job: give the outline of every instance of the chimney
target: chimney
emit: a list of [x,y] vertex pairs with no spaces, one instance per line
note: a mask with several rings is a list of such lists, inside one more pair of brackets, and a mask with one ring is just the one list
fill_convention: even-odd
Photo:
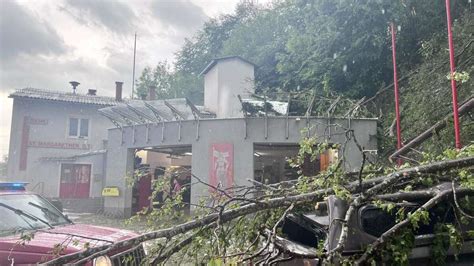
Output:
[[95,89],[89,89],[87,95],[93,96],[97,96],[96,95],[97,90]]
[[116,82],[116,101],[122,101],[122,88],[123,82],[116,81],[115,84]]
[[152,85],[149,87],[148,94],[148,100],[152,100],[150,101],[156,100],[156,86]]
[[69,83],[71,84],[73,88],[72,87],[73,91],[73,94],[76,94],[76,90],[78,85],[80,85],[80,83],[76,81],[70,81]]

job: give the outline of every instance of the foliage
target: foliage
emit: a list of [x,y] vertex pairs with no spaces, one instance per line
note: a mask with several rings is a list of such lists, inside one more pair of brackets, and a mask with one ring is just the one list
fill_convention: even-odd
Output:
[[447,75],[447,79],[450,80],[454,79],[455,81],[459,82],[464,83],[468,82],[469,78],[470,78],[469,73],[465,71],[459,72],[455,71],[455,72],[451,74],[451,73]]
[[138,98],[144,99],[148,94],[150,88],[154,87],[156,96],[159,99],[172,97],[174,93],[176,96],[177,91],[172,88],[172,75],[170,71],[168,63],[166,62],[159,62],[155,68],[146,67],[137,81],[137,87],[135,93]]
[[437,265],[446,265],[446,258],[448,249],[451,248],[457,253],[459,252],[461,247],[463,243],[463,239],[460,232],[454,225],[450,224],[436,224],[435,229],[435,237],[433,245],[431,250],[432,252],[433,258],[432,262]]
[[[411,139],[452,111],[450,86],[446,74],[449,70],[445,22],[445,1],[419,0],[372,0],[368,1],[348,0],[337,1],[327,0],[282,0],[263,6],[250,1],[244,1],[236,6],[235,13],[210,19],[194,37],[187,40],[177,53],[173,72],[159,62],[156,68],[146,68],[137,82],[139,95],[146,94],[148,86],[153,82],[159,89],[158,98],[188,97],[197,104],[203,104],[203,82],[199,74],[213,58],[232,55],[238,55],[256,63],[256,93],[271,95],[273,99],[286,101],[288,92],[292,92],[295,99],[290,106],[290,114],[304,113],[314,93],[328,97],[331,101],[318,101],[312,115],[325,115],[334,98],[341,96],[345,99],[369,97],[392,82],[391,41],[388,29],[389,22],[394,22],[397,27],[397,59],[400,81],[402,128],[403,141]],[[458,82],[458,102],[462,102],[474,93],[473,81],[469,77],[473,70],[471,61],[474,47],[472,43],[473,16],[469,11],[469,1],[454,1],[452,5],[453,28],[457,67],[454,77]],[[364,103],[370,112],[364,111],[361,116],[378,116],[381,123],[379,142],[380,154],[387,154],[395,149],[396,138],[389,134],[395,116],[392,91],[388,89],[377,95],[375,99]],[[427,141],[420,149],[438,153],[454,144],[452,129],[437,133],[431,141]],[[465,144],[474,138],[474,124],[468,119],[462,119],[461,138]],[[332,115],[344,114],[351,105],[339,103],[339,111]]]
[[[157,98],[189,97],[195,104],[203,104],[203,81],[199,74],[213,58],[232,55],[238,55],[256,63],[256,93],[270,95],[277,100],[287,101],[288,92],[292,92],[295,99],[290,106],[290,114],[304,113],[314,93],[332,99],[328,101],[318,101],[312,115],[326,115],[326,111],[337,96],[346,99],[368,98],[378,92],[375,98],[365,103],[363,108],[370,108],[358,115],[370,117],[378,116],[380,122],[379,141],[380,154],[387,154],[395,150],[396,138],[391,134],[394,117],[393,94],[391,89],[385,87],[392,82],[391,41],[388,27],[390,22],[394,22],[397,29],[397,61],[399,70],[403,142],[411,139],[452,111],[450,86],[446,74],[449,70],[445,22],[445,1],[439,0],[372,0],[368,1],[350,0],[335,1],[329,0],[284,0],[261,6],[251,1],[244,1],[238,4],[234,14],[224,15],[209,20],[192,38],[188,39],[177,53],[172,71],[166,63],[161,62],[154,68],[147,67],[137,81],[137,96],[146,95],[150,83],[158,87]],[[456,1],[451,4],[457,70],[453,77],[458,81],[458,100],[460,104],[474,93],[473,81],[469,78],[473,70],[471,56],[474,52],[472,42],[473,19],[468,1]],[[454,145],[452,129],[439,132],[419,149],[437,153]],[[461,119],[461,137],[464,145],[474,138],[474,124],[468,119]],[[351,104],[339,104],[339,110],[331,115],[344,115]]]
[[[404,142],[415,137],[452,112],[450,76],[445,74],[449,71],[449,57],[446,34],[444,29],[424,40],[418,51],[421,55],[420,64],[410,70],[400,71],[402,76],[409,76],[406,80],[400,83],[400,100],[402,137]],[[473,74],[472,56],[474,49],[472,37],[474,33],[474,16],[468,12],[463,16],[454,22],[453,26],[457,71],[455,75],[457,82],[458,101],[459,105],[474,95],[474,82],[468,77]],[[439,154],[448,148],[454,146],[454,138],[453,121],[449,118],[447,129],[435,133],[433,137],[417,149],[433,154]],[[376,99],[375,108],[381,108],[383,115],[380,120],[383,129],[390,128],[394,118],[392,91],[389,90]],[[463,145],[468,145],[474,138],[474,125],[468,115],[460,119],[461,129],[461,141]],[[380,142],[382,154],[393,151],[396,146],[396,137],[383,137]],[[420,158],[417,153],[411,152],[410,156]]]
[[[326,115],[335,98],[340,98],[341,104],[331,115],[342,115],[355,104],[356,98],[376,96],[361,107],[360,115],[379,114],[382,136],[379,140],[381,155],[395,150],[395,138],[386,133],[392,125],[394,114],[392,90],[379,90],[392,83],[391,41],[388,29],[389,22],[394,22],[397,27],[397,58],[400,82],[403,138],[407,140],[416,136],[452,110],[451,102],[450,79],[458,80],[458,95],[460,104],[473,95],[472,66],[474,17],[469,11],[468,1],[453,2],[454,40],[456,47],[457,73],[449,74],[445,19],[444,0],[371,0],[367,1],[349,0],[285,0],[262,7],[246,0],[238,5],[234,14],[212,19],[191,39],[187,39],[176,57],[174,71],[166,63],[159,63],[156,68],[146,68],[137,82],[137,93],[144,95],[150,85],[156,85],[158,98],[189,97],[198,103],[202,102],[202,79],[198,74],[215,57],[237,55],[256,63],[257,93],[273,96],[276,100],[286,101],[289,91],[295,97],[289,113],[305,110],[313,97],[317,95],[314,109],[310,115]],[[155,241],[151,253],[160,254],[171,241],[175,244],[193,235],[191,243],[177,255],[167,259],[180,264],[183,258],[191,259],[195,264],[206,263],[214,265],[241,263],[247,253],[254,252],[263,246],[261,234],[264,227],[271,228],[284,211],[284,207],[259,212],[225,224],[217,224],[212,228],[197,229],[172,240]],[[305,176],[301,167],[305,162],[313,162],[319,154],[329,148],[344,149],[344,146],[334,147],[313,137],[301,139],[299,154],[288,163],[299,170],[299,178],[289,192],[281,184],[276,191],[264,189],[258,194],[261,201],[275,196],[300,194],[331,187],[337,196],[348,200],[351,195],[346,188],[349,180],[337,162],[317,176]],[[233,202],[221,192],[203,199],[193,211],[192,218],[179,211],[186,207],[179,194],[164,200],[159,208],[150,208],[142,213],[151,229],[158,229],[200,217],[219,210],[219,205],[237,206],[238,202]],[[399,221],[409,217],[409,225],[388,241],[378,255],[395,264],[407,264],[409,253],[414,244],[414,231],[430,219],[428,211],[409,212],[402,208],[395,209],[395,203],[379,201],[375,204],[389,212],[395,212]],[[414,161],[407,161],[400,168],[406,168],[413,164],[421,164],[473,155],[474,124],[468,119],[462,119],[462,138],[467,147],[459,151],[445,149],[454,145],[452,129],[436,133],[432,140],[420,147],[421,153],[413,155]],[[442,249],[448,242],[452,245],[459,245],[459,231],[451,224],[440,224],[434,246],[435,257],[445,256]],[[409,181],[400,187],[392,188],[392,192],[411,191],[439,184],[438,175],[425,175]],[[474,188],[472,171],[462,170],[448,173],[460,178],[454,180],[464,187]],[[172,178],[170,173],[154,184],[155,193],[168,189]],[[361,171],[363,180],[375,175],[365,172],[379,167],[369,165]],[[297,206],[295,213],[307,210],[309,206]],[[395,170],[387,166],[381,169],[388,174]],[[223,255],[240,254],[229,258]]]
[[385,249],[382,250],[380,257],[385,261],[390,262],[394,265],[409,265],[408,261],[411,251],[414,246],[415,237],[412,228],[405,228],[400,232],[386,244]]
[[[175,255],[166,257],[163,263],[179,264],[186,263],[222,265],[237,265],[242,263],[252,254],[265,247],[266,240],[263,233],[266,228],[272,228],[286,210],[282,207],[274,209],[258,211],[254,214],[242,217],[223,224],[218,223],[210,227],[205,226],[172,239],[154,241],[150,243],[150,254],[161,254],[174,245],[190,237],[192,238],[191,243]],[[183,169],[175,168],[168,171],[154,183],[154,192],[152,198],[156,198],[156,193],[163,192],[170,194],[157,206],[144,210],[134,219],[146,219],[150,230],[157,230],[195,219],[220,210],[221,206],[229,206],[233,208],[231,202],[236,200],[217,191],[208,197],[203,197],[201,201],[193,206],[193,216],[186,215],[186,206],[179,194],[169,193],[173,178],[183,173]],[[284,193],[291,195],[309,192],[324,188],[333,188],[335,194],[341,198],[349,200],[351,195],[345,188],[351,179],[344,178],[344,173],[337,162],[326,170],[315,176],[303,176],[302,166],[309,161],[314,161],[318,155],[331,148],[344,150],[345,146],[332,146],[325,142],[318,142],[314,136],[301,138],[299,154],[289,160],[291,166],[299,169],[300,176],[292,189]],[[427,225],[430,221],[430,213],[426,210],[411,210],[400,207],[392,202],[374,201],[375,205],[387,211],[393,213],[396,209],[397,222],[408,219],[408,226],[399,231],[396,235],[388,239],[381,249],[373,253],[369,260],[407,266],[410,253],[414,245],[415,234],[421,225]],[[450,224],[441,223],[444,238],[437,236],[434,242],[434,252],[437,257],[444,254],[441,248],[447,243],[459,248],[462,243],[462,238],[457,228]],[[438,159],[453,159],[471,155],[472,145],[460,151],[455,151],[448,150],[441,155],[437,156]],[[285,190],[285,186],[280,185],[274,190],[261,190],[256,198],[264,202],[266,198],[278,196]],[[302,204],[293,209],[293,214],[305,213],[311,210],[313,206]],[[424,184],[421,178],[415,178],[412,184],[413,188],[430,187],[434,184]],[[324,254],[324,247],[319,244],[318,249],[320,255]],[[345,258],[344,263],[351,264],[351,258]],[[342,193],[338,192],[339,189],[346,190]],[[461,171],[456,170],[453,176]],[[280,228],[276,233],[281,234]],[[431,163],[430,159],[424,163]],[[257,256],[254,261],[261,258]],[[306,136],[306,131],[301,133]],[[397,187],[391,189],[396,191]]]
[[[235,13],[210,19],[194,37],[186,40],[184,45],[176,55],[176,73],[197,77],[200,72],[213,58],[231,55],[239,55],[257,64],[256,78],[258,93],[267,87],[272,91],[296,91],[300,88],[317,88],[321,91],[323,82],[327,82],[332,89],[353,96],[359,97],[372,95],[384,84],[391,83],[390,40],[387,28],[390,21],[394,21],[399,28],[398,44],[398,55],[399,67],[403,70],[410,70],[419,64],[423,57],[428,57],[439,49],[438,45],[427,41],[443,28],[445,22],[444,1],[397,1],[375,0],[365,2],[353,0],[336,1],[324,0],[314,1],[300,0],[275,1],[267,6],[261,6],[249,1],[244,1],[237,5]],[[463,1],[457,1],[452,8],[455,19],[462,15],[468,4]]]

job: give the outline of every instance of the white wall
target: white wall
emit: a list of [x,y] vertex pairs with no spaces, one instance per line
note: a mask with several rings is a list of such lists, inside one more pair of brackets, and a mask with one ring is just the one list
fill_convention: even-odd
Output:
[[[262,117],[247,118],[247,135],[245,131],[245,119],[204,119],[200,121],[199,138],[196,138],[197,123],[193,120],[181,121],[182,129],[178,128],[179,122],[175,121],[164,122],[165,129],[162,128],[163,124],[150,125],[148,136],[146,132],[148,128],[144,125],[131,126],[124,127],[123,133],[118,129],[109,129],[109,147],[107,155],[107,173],[106,184],[112,186],[119,186],[123,192],[119,198],[105,198],[105,208],[107,212],[125,214],[129,213],[131,209],[131,202],[129,198],[132,192],[131,188],[126,186],[125,178],[133,172],[133,150],[151,147],[164,147],[192,145],[192,174],[209,183],[210,162],[212,155],[210,151],[211,145],[215,143],[226,143],[233,144],[233,173],[235,185],[249,185],[248,179],[254,179],[254,144],[288,144],[297,145],[301,139],[301,129],[309,127],[311,136],[316,136],[319,141],[327,141],[333,143],[346,144],[344,167],[347,171],[356,171],[360,168],[362,157],[353,139],[346,143],[345,132],[345,128],[352,128],[359,144],[367,149],[377,149],[377,120],[373,119],[331,119],[311,117],[308,121],[299,117],[290,117],[288,121],[289,136],[285,136],[287,123],[285,117],[269,117],[267,124]],[[203,197],[208,196],[209,188],[193,178],[191,192],[191,201],[196,204]],[[266,124],[268,134],[265,138]],[[162,131],[165,135],[162,142]]]
[[205,74],[204,79],[204,107],[209,111],[217,114],[218,112],[218,68],[214,67]]
[[[45,162],[39,159],[45,157],[66,157],[80,154],[96,150],[104,149],[104,142],[107,138],[107,129],[113,127],[112,123],[104,117],[98,114],[97,110],[103,106],[48,101],[42,100],[20,99],[14,99],[8,167],[8,177],[12,180],[21,180],[30,182],[30,189],[40,182],[44,182],[44,195],[50,197],[59,197],[60,162]],[[27,166],[26,170],[19,170],[22,136],[23,122],[25,116],[47,120],[47,125],[30,125],[29,141],[42,141],[91,145],[89,149],[68,149],[37,147],[27,147]],[[89,119],[89,137],[86,139],[68,138],[68,121],[70,116]],[[76,162],[72,161],[68,161],[68,163],[88,163],[92,164],[91,186],[95,185],[101,186],[102,182],[94,181],[94,178],[99,179],[103,179],[104,159],[104,155],[98,156],[84,157]],[[91,188],[91,196],[98,196],[98,188]]]
[[214,65],[212,69],[207,72],[204,79],[205,83],[205,107],[210,111],[216,113],[217,118],[224,118],[243,117],[241,109],[241,105],[238,99],[238,95],[245,97],[252,93],[255,91],[254,79],[254,66],[247,62],[243,61],[238,58],[230,58],[220,60]]

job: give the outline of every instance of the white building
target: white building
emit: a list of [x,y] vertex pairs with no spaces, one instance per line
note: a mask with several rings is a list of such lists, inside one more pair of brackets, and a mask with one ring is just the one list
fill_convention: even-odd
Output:
[[[275,182],[296,178],[295,170],[289,168],[286,157],[297,155],[302,129],[309,129],[307,134],[317,136],[318,140],[344,144],[344,166],[347,171],[355,171],[360,167],[361,155],[354,141],[346,141],[346,133],[349,129],[355,134],[360,145],[371,150],[377,150],[376,119],[345,117],[341,118],[312,116],[312,101],[305,114],[290,113],[289,102],[273,101],[251,98],[255,91],[253,64],[239,57],[216,58],[201,73],[204,77],[204,106],[196,106],[186,98],[162,100],[150,99],[146,101],[137,100],[125,102],[121,99],[121,83],[116,84],[117,97],[101,97],[92,92],[87,94],[54,92],[32,89],[22,89],[10,95],[14,100],[8,174],[12,179],[28,181],[33,189],[48,197],[57,197],[99,208],[116,215],[129,216],[149,203],[151,179],[160,178],[164,169],[179,167],[190,170],[181,180],[191,180],[193,184],[187,196],[190,203],[196,203],[209,195],[209,188],[197,181],[197,177],[211,185],[229,188],[235,185],[252,185],[251,179],[261,182]],[[309,162],[306,169],[310,175],[324,169],[338,151],[327,151],[315,161]],[[149,169],[149,177],[140,181],[134,188],[129,187],[127,177],[133,176],[137,166]],[[102,199],[101,190],[106,187],[117,192]]]
[[18,90],[10,95],[13,100],[13,109],[7,174],[10,179],[30,182],[29,188],[43,195],[51,198],[74,199],[90,199],[82,202],[95,203],[91,206],[101,205],[101,195],[102,185],[105,179],[105,156],[107,140],[107,129],[114,126],[109,120],[98,113],[98,109],[115,105],[121,101],[121,82],[116,82],[117,97],[96,96],[96,90],[89,90],[87,94],[74,91],[70,93],[28,88]]

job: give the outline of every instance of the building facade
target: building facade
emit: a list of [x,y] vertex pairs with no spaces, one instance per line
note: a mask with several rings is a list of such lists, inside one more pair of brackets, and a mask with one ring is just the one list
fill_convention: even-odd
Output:
[[[369,118],[359,119],[350,118],[316,117],[309,115],[289,115],[287,103],[253,99],[254,87],[254,65],[238,57],[227,57],[214,60],[203,72],[205,85],[204,106],[195,106],[185,99],[163,100],[155,100],[123,106],[109,107],[99,110],[112,120],[117,127],[108,130],[108,141],[106,186],[118,189],[120,194],[104,198],[104,208],[106,212],[121,216],[130,216],[136,209],[133,205],[137,194],[145,194],[147,190],[137,191],[127,185],[127,177],[133,176],[137,168],[136,157],[141,157],[142,165],[146,165],[150,173],[161,172],[171,167],[183,167],[183,163],[164,162],[149,154],[156,154],[169,158],[182,159],[190,164],[185,166],[190,170],[189,180],[192,185],[190,189],[190,203],[195,204],[208,197],[211,190],[209,185],[225,188],[236,186],[252,186],[254,181],[271,183],[296,178],[293,170],[288,167],[287,158],[296,155],[298,151],[298,144],[305,135],[316,136],[318,140],[346,146],[338,156],[344,156],[344,166],[347,171],[355,171],[360,168],[362,157],[360,151],[353,139],[348,141],[346,131],[351,130],[357,137],[358,143],[367,150],[376,150],[377,146],[376,134],[377,120]],[[312,173],[325,169],[329,161],[336,158],[338,151],[322,154],[307,168],[312,168]],[[251,115],[246,108],[250,105],[263,110],[257,115]],[[154,178],[160,178],[160,174],[152,174]],[[306,133],[302,134],[303,129],[309,129]]]
[[98,109],[117,104],[120,100],[113,97],[96,96],[96,90],[91,90],[86,94],[73,92],[68,93],[29,88],[18,90],[10,95],[13,100],[13,108],[8,163],[7,170],[9,179],[29,182],[29,188],[49,198],[72,199],[86,199],[90,202],[97,202],[96,206],[102,204],[101,192],[105,178],[105,166],[107,138],[107,129],[114,126],[109,120],[98,113]]
[[[239,57],[226,57],[213,60],[202,72],[204,80],[204,106],[199,106],[184,98],[162,100],[153,98],[154,92],[148,100],[121,100],[121,83],[116,84],[116,97],[99,97],[93,91],[87,94],[55,92],[33,89],[22,89],[10,95],[14,99],[8,170],[8,176],[13,179],[30,182],[30,188],[48,197],[85,202],[114,215],[127,217],[160,199],[150,199],[152,182],[177,169],[185,169],[173,181],[176,187],[191,183],[190,191],[183,197],[190,203],[196,204],[211,193],[209,185],[225,188],[243,185],[249,186],[257,182],[272,183],[297,178],[296,170],[290,168],[287,159],[298,154],[298,144],[304,136],[316,136],[318,140],[343,145],[344,149],[327,151],[305,167],[310,175],[326,169],[328,164],[339,156],[344,156],[344,168],[348,171],[359,170],[362,158],[360,151],[353,139],[346,139],[348,129],[357,136],[358,143],[367,150],[377,150],[377,120],[372,118],[332,117],[311,116],[311,105],[305,114],[290,114],[290,101],[284,102],[255,97],[254,65]],[[147,176],[131,187],[130,181],[140,169],[145,169]]]

